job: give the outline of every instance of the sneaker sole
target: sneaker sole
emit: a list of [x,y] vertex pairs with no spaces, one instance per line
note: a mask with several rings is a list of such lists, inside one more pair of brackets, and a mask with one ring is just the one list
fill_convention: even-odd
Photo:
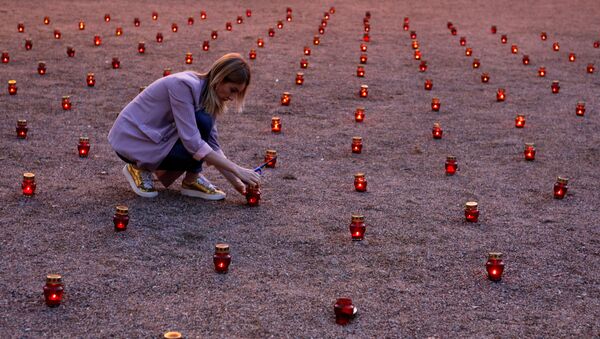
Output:
[[225,199],[226,195],[224,194],[209,194],[202,192],[194,190],[186,189],[182,188],[181,191],[180,191],[182,195],[192,197],[201,198],[207,200],[213,200],[211,201],[221,200]]
[[128,165],[125,165],[122,170],[123,175],[124,175],[131,187],[134,192],[135,193],[139,196],[146,198],[153,198],[157,196],[158,196],[158,192],[144,192],[139,189],[136,185],[135,182],[129,172],[127,168]]

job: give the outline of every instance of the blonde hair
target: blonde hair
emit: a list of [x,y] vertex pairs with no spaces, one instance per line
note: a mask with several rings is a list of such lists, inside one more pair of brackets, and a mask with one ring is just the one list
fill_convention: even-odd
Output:
[[216,116],[227,110],[227,105],[219,99],[216,93],[216,87],[222,83],[244,84],[244,89],[237,94],[234,101],[235,110],[241,112],[243,108],[246,93],[251,77],[250,67],[240,54],[234,53],[229,53],[224,55],[213,63],[210,69],[207,73],[198,73],[199,77],[205,79],[206,83],[201,94],[201,106],[211,115]]

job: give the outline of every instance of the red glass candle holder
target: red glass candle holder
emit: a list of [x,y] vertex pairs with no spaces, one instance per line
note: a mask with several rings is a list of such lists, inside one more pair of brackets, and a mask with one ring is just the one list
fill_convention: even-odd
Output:
[[578,102],[576,106],[576,115],[579,116],[583,116],[585,113],[585,103],[583,102]]
[[139,18],[134,18],[134,26],[136,27],[140,27],[141,23]]
[[524,128],[526,121],[525,115],[519,114],[518,113],[515,119],[515,127],[518,128]]
[[46,278],[46,283],[43,288],[43,292],[45,300],[46,305],[49,307],[56,307],[60,306],[64,293],[64,285],[62,280],[62,276],[58,274],[49,274]]
[[37,67],[38,74],[43,75],[45,75],[47,71],[45,62],[41,61],[38,64],[38,69]]
[[364,26],[364,32],[366,33],[370,32],[370,25],[369,23],[365,23]]
[[313,38],[313,43],[316,47],[317,46],[320,44],[320,37],[317,35],[316,34]]
[[366,64],[368,59],[367,54],[361,54],[360,57],[359,62],[360,60],[360,64]]
[[43,19],[43,23],[46,25],[49,25],[50,21],[50,18],[47,16],[46,15]]
[[202,47],[203,51],[208,51],[210,47],[209,42],[208,40],[204,40],[203,43]]
[[283,27],[283,21],[279,20],[277,23],[276,27],[279,29],[282,29]]
[[454,27],[453,23],[449,21],[447,23],[447,27],[449,30]]
[[426,79],[424,83],[424,89],[427,90],[432,90],[433,84],[432,80],[430,79]]
[[114,231],[117,232],[125,231],[127,228],[129,220],[128,210],[128,206],[118,205],[120,206],[116,206],[116,211],[113,217]]
[[465,56],[471,56],[473,51],[472,48],[469,47],[465,49]]
[[230,248],[228,244],[215,244],[215,252],[213,258],[214,267],[216,272],[219,273],[224,274],[228,272],[228,268],[231,262]]
[[156,36],[156,40],[158,43],[162,43],[164,39],[164,38],[162,33],[157,33]]
[[70,96],[63,96],[61,102],[61,106],[63,109],[64,110],[71,110],[72,108],[72,104],[70,100]]
[[558,94],[560,90],[559,80],[554,80],[551,85],[551,92],[554,94]]
[[35,177],[34,173],[33,173],[28,172],[23,174],[23,178],[21,187],[23,195],[29,197],[34,195],[36,190],[36,186]]
[[335,7],[330,7],[329,12],[331,14],[335,14]]
[[251,9],[246,9],[246,17],[251,17],[252,13]]
[[25,31],[25,27],[23,23],[18,23],[17,28],[17,29],[19,33],[23,33]]
[[187,23],[189,26],[193,25],[195,21],[193,17],[188,17],[187,22]]
[[483,73],[481,76],[481,82],[484,83],[488,83],[490,79],[490,77],[488,73]]
[[524,152],[524,154],[525,160],[530,161],[536,160],[535,159],[536,150],[533,143],[525,143]]
[[286,9],[286,13],[287,15],[291,15],[292,13],[292,8],[288,7]]
[[268,168],[274,168],[276,167],[277,157],[277,152],[276,150],[268,149],[270,150],[266,150],[264,160],[265,163],[267,163],[266,166]]
[[90,148],[90,144],[89,139],[88,137],[83,136],[79,138],[79,142],[77,146],[79,157],[82,158],[88,157]]
[[274,37],[275,33],[275,30],[273,28],[269,28],[268,31],[268,36],[270,37]]
[[16,80],[8,80],[8,91],[9,95],[16,95],[18,90],[17,84]]
[[282,129],[281,118],[279,117],[272,117],[271,122],[271,131],[274,133],[280,133]]
[[558,176],[556,183],[554,185],[554,198],[557,199],[563,199],[565,196],[567,192],[568,188],[568,178]]
[[116,27],[115,30],[115,36],[119,37],[120,36],[123,34],[123,30],[122,27]]
[[304,81],[304,73],[300,72],[299,71],[296,75],[295,82],[298,85],[303,85]]
[[538,70],[538,76],[541,77],[545,77],[546,75],[546,71],[545,67],[540,67]]
[[363,66],[359,65],[358,64],[356,73],[357,77],[364,77],[365,75],[365,70]]
[[31,50],[32,48],[32,41],[31,39],[27,39],[25,40],[25,44],[24,46],[26,50]]
[[144,54],[146,49],[145,44],[145,42],[138,42],[138,46],[137,49],[139,54]]
[[418,50],[414,50],[414,59],[417,60],[421,60],[422,56],[422,53],[417,49]]
[[363,35],[363,39],[361,39],[365,42],[369,42],[370,41],[370,37],[369,33],[364,33]]
[[324,18],[325,20],[329,20],[330,18],[330,16],[328,12],[325,12],[324,14]]
[[156,21],[158,18],[158,12],[154,11],[152,13],[152,20]]
[[366,177],[364,173],[358,173],[354,175],[354,186],[356,191],[361,192],[366,192],[367,190],[367,181]]
[[225,29],[228,31],[232,31],[232,26],[231,22],[226,22]]
[[121,66],[120,61],[118,57],[113,57],[111,63],[113,69],[119,69]]
[[466,46],[466,37],[461,37],[459,41],[459,45],[462,46]]
[[361,85],[361,87],[359,91],[359,97],[363,98],[367,98],[368,96],[368,85]]
[[203,20],[207,19],[207,13],[205,11],[201,11],[200,13],[200,17],[202,21]]
[[257,58],[256,57],[257,55],[255,50],[253,49],[251,49],[249,53],[249,59],[253,60]]
[[431,107],[432,111],[436,111],[436,112],[440,110],[441,104],[440,99],[438,98],[432,98],[431,105]]
[[504,89],[503,88],[499,88],[497,91],[496,96],[497,102],[501,102],[505,101],[506,95],[506,93]]
[[569,62],[574,62],[576,61],[576,57],[575,53],[570,53],[568,57]]
[[492,25],[490,30],[491,32],[491,34],[496,34],[497,32],[497,27],[494,25]]
[[357,107],[354,114],[356,123],[357,122],[363,122],[365,118],[365,108],[363,107]]
[[352,240],[355,241],[360,241],[364,240],[365,230],[366,232],[365,218],[363,215],[353,214],[351,220],[351,222],[349,226],[350,231]]
[[475,69],[479,68],[481,65],[480,60],[477,58],[476,58],[473,60],[472,67]]
[[458,165],[457,160],[455,156],[447,156],[445,164],[445,171],[446,175],[454,175],[458,169]]
[[75,49],[71,46],[67,46],[66,53],[68,57],[74,57],[75,55]]
[[243,22],[243,17],[241,16],[237,16],[236,23],[238,24],[242,24]]
[[311,51],[310,47],[306,46],[305,45],[303,49],[303,53],[305,56],[309,56],[311,55]]
[[451,35],[456,36],[457,34],[457,29],[454,27],[453,26],[450,30]]
[[507,35],[503,34],[505,35],[501,35],[501,42],[502,44],[506,44],[507,42]]
[[286,15],[286,20],[287,22],[291,22],[292,20],[292,15],[288,15],[290,14]]
[[259,48],[263,48],[264,46],[264,40],[262,38],[258,38],[257,41],[257,45]]
[[498,282],[501,280],[505,265],[502,259],[502,253],[496,252],[489,252],[488,255],[488,259],[485,265],[488,279],[494,282]]
[[560,50],[560,46],[558,42],[554,42],[552,47],[555,52],[556,50],[556,52]]
[[95,37],[94,35],[93,42],[94,46],[100,46],[102,42],[100,36],[96,35]]
[[62,35],[60,31],[61,30],[55,29],[54,32],[54,38],[56,39],[60,39]]
[[300,68],[305,69],[308,67],[308,63],[307,59],[301,59],[300,62]]
[[547,39],[547,33],[545,32],[541,32],[540,35],[540,37],[542,41],[546,41]]
[[404,17],[403,19],[403,23],[410,23],[410,21],[409,17]]
[[172,72],[171,68],[164,68],[163,73],[163,77],[164,77],[168,76],[172,74]]
[[357,312],[357,308],[353,304],[351,298],[338,298],[334,306],[334,312],[337,325],[347,325],[355,316]]
[[88,72],[86,76],[86,83],[88,87],[94,87],[96,82],[95,78],[95,74],[91,72]]
[[415,39],[417,39],[417,36],[416,31],[411,31],[410,34],[410,38],[414,40]]
[[592,74],[594,73],[595,69],[594,64],[591,63],[587,65],[586,69],[587,73]]
[[178,25],[176,23],[172,23],[171,28],[172,32],[174,33],[178,32]]
[[424,72],[426,71],[428,66],[427,67],[427,62],[425,60],[421,60],[420,64],[419,65],[419,70],[420,72]]
[[185,63],[188,64],[192,64],[193,62],[193,56],[191,52],[187,52],[185,56]]
[[2,58],[1,56],[2,62],[3,63],[9,63],[10,59],[9,53],[5,51],[6,52],[2,52]]
[[106,22],[110,22],[111,19],[110,14],[105,14],[104,17],[104,21]]
[[258,206],[260,203],[261,193],[260,189],[258,185],[254,186],[250,186],[246,188],[246,197],[247,205],[251,207]]
[[216,40],[218,37],[218,32],[217,30],[213,30],[211,33],[211,38],[212,40]]
[[17,120],[16,130],[16,134],[18,139],[26,139],[28,130],[27,124],[27,120],[23,119],[18,119],[20,120]]
[[529,65],[530,61],[530,59],[528,55],[523,55],[522,60],[523,65]]
[[351,147],[352,153],[360,154],[362,151],[363,145],[362,141],[362,137],[359,137],[357,136],[352,138],[352,142]]
[[479,216],[478,203],[473,201],[472,201],[465,203],[464,215],[467,222],[477,222]]
[[288,92],[284,92],[281,97],[281,105],[284,106],[289,106],[291,102],[291,93]]
[[443,130],[440,124],[441,123],[434,123],[432,129],[432,133],[433,139],[442,139],[443,134]]
[[404,31],[408,31],[410,27],[408,23],[404,23],[403,25],[403,29]]
[[420,45],[419,44],[418,40],[414,39],[416,40],[412,40],[411,45],[413,50],[414,50],[418,49]]
[[513,44],[512,46],[511,44],[511,52],[512,54],[516,54],[518,53],[518,49],[517,45]]

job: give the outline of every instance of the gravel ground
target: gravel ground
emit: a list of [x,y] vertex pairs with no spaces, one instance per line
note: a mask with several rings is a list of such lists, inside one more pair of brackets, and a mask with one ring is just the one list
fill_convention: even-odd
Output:
[[[599,75],[585,73],[588,62],[600,67],[599,51],[592,43],[600,38],[600,8],[595,1],[426,1],[411,3],[392,1],[287,2],[247,1],[109,1],[6,1],[0,10],[0,49],[10,52],[10,63],[0,65],[0,192],[3,235],[0,239],[0,306],[0,331],[3,337],[159,337],[168,330],[177,330],[190,337],[600,337],[599,212],[600,119]],[[211,168],[205,175],[228,192],[226,201],[208,202],[180,196],[178,182],[152,199],[139,198],[131,191],[121,173],[122,164],[105,140],[116,115],[143,87],[161,76],[164,68],[205,70],[216,58],[229,51],[247,55],[260,36],[267,42],[252,62],[253,80],[244,113],[228,112],[219,119],[222,148],[231,159],[247,167],[259,165],[267,148],[278,150],[277,167],[265,173],[260,207],[252,208]],[[42,288],[47,273],[62,273],[66,293],[62,306],[52,309],[43,305]],[[360,311],[347,327],[334,324],[333,303],[339,296],[351,297]],[[368,9],[372,15],[365,79],[355,77],[363,30],[362,19]],[[215,274],[211,263],[215,243],[230,243],[233,259],[228,275]],[[486,280],[484,265],[489,251],[504,252],[505,275],[499,284]],[[410,30],[416,30],[428,71],[420,74],[402,18],[410,17]],[[364,213],[368,229],[364,242],[351,242],[348,227],[352,213]],[[131,219],[127,232],[115,233],[111,222],[116,204],[128,205]],[[38,190],[33,198],[22,197],[19,186],[23,172],[35,172]],[[293,82],[305,44],[313,47],[302,88]],[[471,199],[479,202],[481,218],[475,225],[464,222],[463,205]],[[324,14],[332,4],[336,7],[318,47],[310,45]],[[567,198],[559,200],[552,198],[552,186],[559,175],[570,178]],[[79,159],[75,146],[80,135],[89,135],[92,144],[90,158]],[[483,66],[475,71],[458,42],[463,35]],[[355,192],[351,183],[355,172],[366,172],[369,187],[366,193]],[[446,176],[442,165],[449,154],[456,155],[461,170],[454,176]],[[267,30],[285,17],[287,5],[293,9],[293,19],[269,39]],[[28,119],[29,138],[17,141],[14,128],[17,119]],[[524,142],[536,143],[537,160],[526,163],[522,153]],[[281,115],[284,129],[278,136],[270,133],[270,118]],[[363,154],[350,153],[351,137],[363,136]],[[352,115],[357,106],[366,106],[366,122],[354,123]],[[220,32],[207,53],[200,48],[214,28]],[[64,112],[59,104],[62,95],[71,95],[74,109]],[[444,139],[431,139],[432,123],[442,123]],[[278,100],[283,91],[292,91],[292,105],[283,108]],[[18,95],[9,97],[6,87],[8,79],[17,79]],[[497,103],[494,94],[498,87],[507,88],[507,102]],[[92,89],[84,85],[86,72],[94,72],[98,83]],[[526,128],[514,129],[515,114],[526,114]],[[361,84],[369,85],[369,98],[360,100],[356,95]],[[442,108],[437,114],[430,109],[431,97],[441,98]],[[586,101],[586,116],[575,116],[575,103]],[[48,73],[42,77],[35,72],[39,60],[46,61]],[[253,15],[238,26],[234,20],[251,7]],[[560,94],[550,94],[551,80],[560,80]],[[147,53],[139,56],[136,48],[138,41],[146,41]],[[111,70],[110,60],[117,55],[123,68]],[[425,78],[434,79],[432,92],[422,89]],[[184,54],[193,51],[194,64],[184,65]],[[459,33],[453,37],[445,25],[451,20]],[[547,78],[536,77],[538,66],[547,67]],[[489,72],[491,83],[481,84],[480,73]],[[65,56],[68,44],[76,48],[75,58]],[[33,50],[23,48],[25,37],[33,39]],[[93,35],[102,36],[102,46],[93,47]],[[153,39],[159,30],[166,38],[161,45]],[[523,66],[521,55],[528,54],[532,64]],[[570,51],[578,55],[574,64],[566,60]],[[87,24],[84,32],[76,29],[80,18]],[[62,39],[53,39],[53,29],[61,29]],[[233,21],[233,32],[225,31],[225,21]],[[508,45],[500,44],[500,34],[508,34]],[[511,43],[519,46],[518,56],[510,53]],[[179,24],[179,33],[170,32],[171,22]],[[25,23],[25,33],[17,33],[17,23]],[[114,36],[116,26],[123,26],[123,36]],[[560,42],[560,52],[551,51],[554,41]],[[540,41],[540,31],[548,32],[548,41]],[[140,17],[141,27],[133,27],[133,17]],[[157,21],[150,20],[153,9],[160,13]],[[209,18],[200,21],[200,10],[206,10]],[[496,36],[490,33],[491,24],[499,27]],[[103,22],[104,13],[111,13],[111,22]],[[43,25],[43,16],[50,16],[51,25]],[[194,26],[186,25],[189,15],[195,18]]]

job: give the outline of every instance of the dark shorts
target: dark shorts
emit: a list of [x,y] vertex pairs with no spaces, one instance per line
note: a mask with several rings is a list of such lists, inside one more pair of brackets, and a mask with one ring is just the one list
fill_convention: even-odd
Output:
[[[157,170],[180,171],[185,171],[194,173],[198,173],[202,171],[203,160],[199,161],[193,158],[193,156],[184,146],[181,140],[179,138],[168,154],[158,167]],[[211,139],[211,134],[215,121],[216,120],[202,109],[195,112],[197,125],[201,135],[201,138],[211,146],[211,148],[216,149],[220,148],[216,140]],[[120,158],[127,163],[134,164],[134,162],[117,153]]]

